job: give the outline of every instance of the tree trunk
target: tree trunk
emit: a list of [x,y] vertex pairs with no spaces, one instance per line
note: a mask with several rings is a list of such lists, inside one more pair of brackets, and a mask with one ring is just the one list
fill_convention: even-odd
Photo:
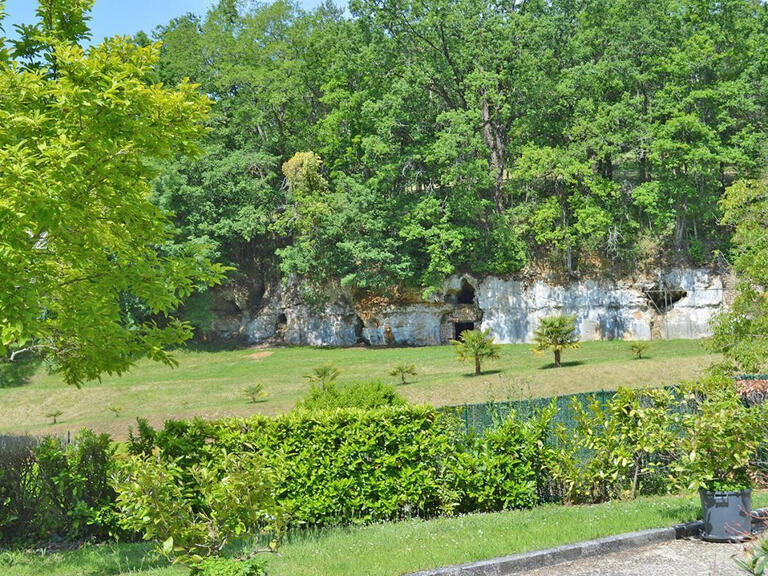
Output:
[[555,349],[554,352],[555,364],[553,365],[557,368],[561,367],[561,352],[559,349]]
[[475,375],[480,375],[481,373],[481,368],[480,357],[477,355],[475,355]]
[[502,134],[502,129],[495,123],[491,117],[490,108],[487,98],[483,97],[482,102],[483,140],[490,152],[490,165],[491,175],[494,181],[493,198],[497,214],[503,214],[503,196],[505,143]]

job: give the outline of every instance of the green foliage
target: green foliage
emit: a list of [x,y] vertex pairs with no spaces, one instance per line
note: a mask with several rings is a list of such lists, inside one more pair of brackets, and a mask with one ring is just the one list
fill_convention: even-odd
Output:
[[559,315],[543,318],[534,333],[534,351],[539,352],[551,349],[554,353],[554,367],[561,367],[561,352],[566,349],[576,348],[580,347],[575,315],[571,316]]
[[[736,180],[756,177],[765,166],[768,9],[764,3],[663,0],[635,5],[625,0],[585,3],[558,1],[508,5],[479,0],[431,0],[423,5],[392,0],[354,0],[346,12],[324,5],[308,13],[289,3],[215,6],[204,18],[189,16],[173,20],[156,34],[164,43],[156,74],[169,86],[188,76],[216,100],[201,158],[170,162],[154,187],[160,206],[174,212],[183,237],[212,240],[220,260],[236,264],[245,275],[266,275],[276,266],[318,287],[330,279],[356,289],[384,292],[395,283],[434,289],[452,273],[513,274],[533,258],[567,272],[589,273],[595,264],[622,267],[664,263],[667,255],[703,264],[710,246],[722,244],[728,234],[719,226],[721,192]],[[283,183],[282,167],[292,161],[315,174],[312,194],[298,201]]]
[[192,576],[264,576],[266,573],[266,562],[260,559],[254,559],[242,560],[219,557],[210,557],[203,560],[198,564],[194,566],[190,572]]
[[635,359],[642,359],[644,354],[645,356],[648,353],[652,347],[650,343],[645,341],[635,341],[630,344],[630,350]]
[[495,338],[490,334],[490,328],[484,331],[476,330],[466,330],[461,333],[459,340],[450,340],[454,346],[457,358],[460,362],[469,361],[474,361],[474,373],[476,376],[481,374],[481,362],[486,359],[495,359],[499,357],[499,346],[493,342]]
[[[106,373],[122,373],[141,357],[172,363],[166,349],[190,337],[189,327],[168,317],[196,287],[221,280],[224,269],[209,262],[199,244],[184,243],[171,250],[166,247],[174,232],[165,214],[149,201],[150,183],[158,160],[193,153],[195,140],[202,136],[210,102],[186,81],[170,88],[154,81],[159,46],[140,46],[125,38],[115,37],[84,51],[76,42],[88,37],[87,22],[92,0],[42,2],[38,11],[39,23],[21,28],[21,39],[15,43],[15,63],[0,59],[0,95],[3,123],[0,139],[1,189],[0,283],[9,288],[0,293],[0,357],[6,360],[10,351],[36,351],[47,357],[68,383],[77,385]],[[126,321],[121,304],[122,294],[133,294],[152,315],[138,324]]]
[[639,493],[664,492],[669,485],[665,472],[676,454],[680,433],[678,408],[679,402],[674,392],[663,389],[621,389],[604,405],[595,398],[585,406],[575,398],[572,404],[575,428],[560,426],[556,428],[557,448],[549,462],[554,494],[565,502],[597,502],[617,498],[627,494],[633,498]]
[[354,408],[367,409],[385,406],[403,406],[407,401],[399,394],[393,386],[379,381],[363,381],[338,385],[334,382],[322,384],[313,384],[304,398],[297,404],[297,408],[309,410],[333,410],[339,408]]
[[738,558],[734,561],[744,572],[752,576],[764,576],[768,570],[768,537],[762,537],[749,545],[743,558]]
[[[232,454],[221,450],[214,459],[203,461],[186,469],[159,453],[147,456],[133,455],[125,457],[113,478],[112,485],[117,492],[116,506],[120,514],[120,523],[125,529],[141,533],[144,539],[156,542],[159,551],[173,561],[196,566],[208,557],[218,556],[229,542],[250,534],[269,533],[276,537],[282,529],[281,512],[274,501],[274,472],[255,454]],[[225,575],[225,563],[214,563],[202,566],[201,570],[218,570]]]
[[108,481],[114,467],[115,448],[108,434],[96,434],[84,428],[75,438],[73,443],[68,445],[56,437],[45,438],[37,447],[35,452],[39,474],[49,501],[49,506],[45,512],[54,529],[72,540],[90,537],[104,538],[108,536],[117,536],[119,532],[113,507],[115,494]]
[[740,181],[729,187],[721,201],[723,212],[723,223],[733,228],[733,267],[738,279],[735,297],[729,311],[722,313],[714,324],[712,344],[715,349],[724,353],[733,369],[749,373],[759,373],[768,366],[768,294],[765,289],[768,283],[768,181]]
[[27,437],[0,437],[0,542],[26,542],[43,541],[54,535],[67,540],[102,539],[120,535],[114,512],[114,493],[108,484],[108,478],[114,467],[114,447],[106,434],[98,435],[84,429],[75,438],[73,443],[67,445],[58,438],[48,437],[39,442]]
[[682,425],[687,432],[681,439],[680,456],[675,468],[677,475],[676,480],[679,486],[690,489],[703,488],[710,490],[740,490],[750,486],[749,467],[765,437],[766,429],[766,405],[748,406],[743,402],[732,380],[726,377],[712,376],[700,384],[691,387],[686,391],[690,401],[696,403],[696,410],[683,416]]
[[409,363],[400,363],[388,372],[392,376],[399,377],[401,385],[407,385],[407,376],[415,376],[417,372],[415,364]]

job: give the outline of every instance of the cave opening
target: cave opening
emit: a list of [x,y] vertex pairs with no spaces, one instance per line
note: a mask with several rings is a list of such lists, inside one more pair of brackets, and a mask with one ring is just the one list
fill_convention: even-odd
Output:
[[284,332],[287,326],[287,318],[285,313],[280,313],[277,318],[275,328],[277,332]]
[[457,304],[473,304],[475,300],[475,289],[467,280],[462,278],[461,287],[457,295]]
[[678,301],[687,296],[687,292],[685,290],[677,289],[650,289],[644,291],[645,296],[650,300],[658,312],[663,313],[670,309]]
[[462,340],[461,333],[466,330],[470,330],[470,331],[475,329],[475,322],[456,322],[454,326],[454,340]]
[[369,344],[368,340],[364,337],[363,332],[365,325],[363,319],[359,316],[355,316],[354,331],[357,344]]

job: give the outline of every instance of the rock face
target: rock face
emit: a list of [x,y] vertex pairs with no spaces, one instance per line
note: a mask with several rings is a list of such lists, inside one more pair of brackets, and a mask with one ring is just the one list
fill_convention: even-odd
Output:
[[381,305],[364,309],[342,291],[326,295],[326,303],[312,307],[301,298],[296,285],[274,285],[267,288],[258,310],[240,309],[217,315],[213,328],[220,337],[241,339],[250,344],[269,341],[298,345],[325,346],[349,346],[361,343],[377,346],[392,345],[424,346],[446,343],[466,329],[489,329],[499,343],[530,342],[541,318],[554,314],[575,314],[582,340],[618,339],[639,340],[706,337],[710,334],[709,322],[728,302],[728,277],[706,269],[674,269],[658,274],[657,278],[637,280],[582,280],[563,285],[554,285],[540,280],[526,281],[489,277],[478,279],[466,275],[451,277],[446,281],[442,292],[431,300],[401,305]]

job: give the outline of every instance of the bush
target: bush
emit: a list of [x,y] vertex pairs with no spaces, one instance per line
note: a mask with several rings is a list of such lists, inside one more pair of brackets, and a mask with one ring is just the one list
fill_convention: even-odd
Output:
[[[464,449],[463,437],[453,418],[439,413],[432,407],[380,407],[372,410],[340,409],[330,412],[304,410],[274,418],[259,416],[243,420],[201,421],[167,423],[165,429],[154,434],[154,443],[167,461],[175,461],[186,468],[218,458],[222,452],[237,454],[258,452],[277,475],[276,498],[280,505],[290,511],[292,524],[319,525],[354,524],[419,516],[426,517],[452,512],[458,500],[455,483],[456,453]],[[134,438],[134,447],[147,445],[148,440]]]
[[333,410],[339,408],[355,408],[368,409],[386,406],[400,406],[406,404],[406,400],[398,394],[394,386],[377,381],[364,381],[339,385],[333,382],[317,385],[312,385],[304,399],[297,404],[297,408],[309,410]]
[[[113,485],[118,494],[116,503],[120,513],[120,523],[125,529],[143,534],[144,539],[157,542],[160,552],[172,560],[194,566],[201,564],[206,558],[219,556],[226,545],[238,538],[264,531],[275,533],[282,528],[281,513],[274,501],[274,474],[256,454],[236,455],[222,451],[217,456],[185,470],[172,460],[165,459],[161,451],[149,456],[127,456],[113,479]],[[225,563],[214,563],[202,566],[205,574],[228,574]]]
[[98,435],[84,429],[76,437],[73,443],[67,444],[55,437],[48,437],[39,442],[26,437],[0,437],[0,541],[11,542],[41,541],[55,535],[64,539],[105,538],[118,532],[113,508],[114,492],[108,485],[108,478],[113,466],[114,449],[107,434]]
[[42,529],[41,523],[44,518],[40,513],[40,503],[43,497],[38,475],[35,454],[36,440],[29,437],[0,436],[0,542],[8,542],[27,539],[40,533]]

